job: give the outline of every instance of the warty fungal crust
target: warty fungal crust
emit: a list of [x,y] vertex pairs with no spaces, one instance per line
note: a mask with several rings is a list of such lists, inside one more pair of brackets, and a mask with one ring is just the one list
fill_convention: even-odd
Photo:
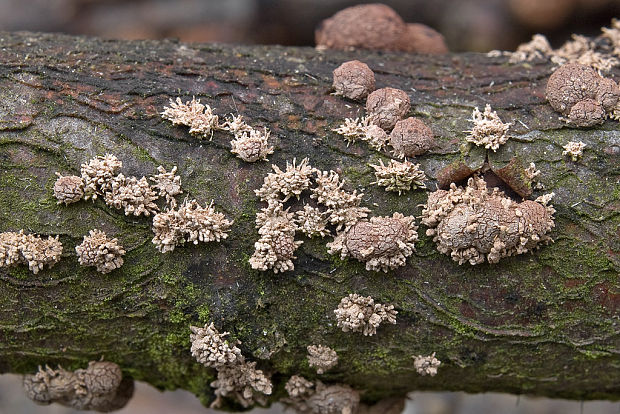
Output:
[[66,205],[77,202],[84,196],[84,182],[81,177],[72,175],[68,176],[62,176],[59,172],[55,172],[58,177],[54,185],[54,197],[58,200],[57,204],[61,204],[63,203]]
[[377,125],[385,130],[391,130],[396,124],[400,120],[406,116],[410,109],[410,101],[409,97],[405,91],[398,89],[387,87],[376,90],[369,95],[366,102],[366,111],[370,122]]
[[316,367],[317,374],[321,374],[337,365],[338,361],[338,357],[336,352],[329,347],[321,345],[309,345],[307,348],[308,355],[307,355],[309,367]]
[[103,231],[96,229],[90,230],[89,236],[84,236],[83,242],[75,248],[80,265],[87,266],[94,266],[98,272],[106,274],[122,266],[123,262],[123,256],[125,252],[124,248],[118,244],[118,238],[109,239]]
[[282,400],[300,414],[355,414],[358,410],[360,398],[359,392],[344,384],[336,384],[326,385],[317,380],[316,385],[302,377],[295,375],[290,378],[285,387],[290,397]]
[[181,177],[176,174],[177,168],[175,165],[171,171],[167,171],[161,164],[157,169],[159,173],[150,178],[154,183],[153,187],[159,192],[157,196],[166,198],[166,202],[170,208],[176,208],[177,202],[175,196],[182,194],[181,183]]
[[374,302],[373,298],[369,296],[365,297],[355,294],[350,294],[346,297],[342,298],[338,307],[334,311],[337,321],[337,326],[341,328],[343,332],[361,332],[365,336],[371,336],[375,334],[378,326],[383,322],[395,324],[397,311],[395,310],[393,305],[385,305]]
[[390,144],[393,147],[395,156],[400,158],[409,157],[414,157],[423,154],[433,147],[434,143],[434,138],[432,130],[422,120],[412,117],[397,121],[392,131],[389,136]]
[[333,87],[335,90],[335,94],[354,100],[358,100],[366,98],[375,88],[375,81],[374,72],[364,63],[357,60],[346,61],[333,71]]
[[210,205],[203,207],[195,200],[190,201],[186,200],[177,210],[170,210],[156,214],[153,218],[153,225],[152,229],[155,234],[152,241],[160,252],[164,253],[169,252],[174,250],[175,246],[190,242],[197,244],[200,242],[220,241],[227,238],[229,229],[233,222],[226,219],[224,214],[215,211],[212,200]]
[[81,164],[81,176],[84,183],[84,199],[95,199],[100,196],[110,189],[112,179],[117,175],[122,166],[122,162],[116,157],[110,154],[103,156],[98,156],[90,160],[88,164]]
[[253,129],[235,134],[235,138],[230,142],[232,149],[230,151],[246,162],[255,162],[261,160],[268,160],[266,157],[274,152],[274,147],[269,145],[268,142],[270,133],[266,128],[262,131]]
[[414,243],[418,240],[417,228],[414,216],[405,216],[395,211],[392,217],[371,217],[369,221],[358,221],[347,230],[338,234],[332,242],[327,244],[328,252],[332,254],[339,252],[342,259],[349,256],[366,263],[366,269],[370,271],[388,271],[405,265],[407,257],[415,251]]
[[286,170],[282,171],[277,165],[271,165],[275,173],[269,173],[264,179],[264,183],[261,188],[254,192],[262,201],[275,200],[279,199],[280,194],[284,196],[282,202],[286,202],[290,197],[295,196],[298,200],[301,193],[310,187],[310,178],[314,170],[309,164],[308,158],[305,158],[296,166],[296,159],[293,159],[292,164],[287,161]]
[[547,234],[554,226],[553,214],[555,211],[549,203],[552,194],[540,197],[535,201],[514,202],[496,189],[489,193],[485,181],[480,178],[470,178],[465,188],[457,188],[455,184],[451,185],[450,190],[438,190],[430,194],[426,205],[422,213],[422,223],[429,227],[427,235],[432,236],[440,252],[449,255],[460,264],[468,262],[473,265],[481,263],[486,260],[490,263],[497,263],[501,258],[524,253],[535,249],[542,243],[547,243],[553,241]]
[[578,161],[582,157],[583,151],[586,146],[586,144],[580,141],[579,142],[569,141],[564,147],[563,155],[567,155],[571,157],[572,161]]
[[211,408],[217,408],[221,406],[222,398],[226,397],[230,397],[234,399],[245,408],[249,407],[257,403],[264,405],[268,402],[265,396],[272,394],[272,384],[269,378],[260,370],[255,368],[257,362],[250,362],[244,361],[239,363],[221,366],[218,370],[218,374],[217,379],[210,384],[215,390],[216,400],[211,404]]
[[234,345],[231,346],[225,338],[230,333],[226,332],[220,333],[215,327],[213,323],[209,325],[205,325],[204,328],[190,326],[191,354],[197,361],[205,366],[218,369],[225,365],[236,364],[245,360],[241,353],[240,349]]
[[480,112],[478,108],[474,108],[471,121],[474,124],[471,130],[467,131],[469,134],[466,138],[467,141],[473,143],[478,146],[483,146],[487,149],[497,150],[499,146],[505,143],[509,138],[506,134],[512,123],[503,123],[495,111],[491,111],[491,106],[487,104],[484,112]]
[[424,181],[426,177],[425,173],[420,168],[419,164],[414,164],[408,161],[400,162],[392,159],[387,166],[383,164],[383,160],[380,159],[380,165],[371,164],[370,166],[375,169],[375,174],[377,181],[373,183],[384,187],[386,191],[394,191],[400,194],[404,191],[420,188],[426,188]]
[[144,215],[148,217],[152,214],[156,213],[159,209],[155,202],[159,197],[150,186],[146,178],[137,179],[136,177],[126,177],[121,173],[110,180],[108,189],[104,193],[104,201],[108,206],[124,210],[125,215],[132,215],[137,216]]
[[206,138],[211,138],[214,130],[218,129],[218,116],[213,114],[212,108],[208,105],[201,104],[199,99],[192,97],[192,100],[185,103],[182,102],[181,98],[177,97],[176,100],[170,99],[169,107],[165,107],[161,115],[165,119],[171,121],[173,125],[182,125],[190,127],[189,134],[197,135]]
[[438,373],[438,368],[442,363],[435,356],[434,351],[431,355],[425,356],[419,355],[414,357],[414,368],[419,375],[425,376],[427,375],[434,376]]
[[42,405],[47,405],[55,402],[79,410],[92,410],[102,412],[107,412],[119,409],[125,406],[133,394],[133,379],[123,379],[120,367],[115,363],[104,361],[91,361],[86,369],[79,369],[73,372],[65,370],[60,367],[56,370],[47,367],[43,369],[39,366],[39,371],[35,374],[24,376],[23,385],[27,396],[36,403]]
[[5,267],[23,263],[28,265],[30,271],[36,274],[46,265],[51,267],[60,260],[62,252],[62,245],[57,236],[44,239],[39,236],[31,234],[24,234],[21,229],[20,232],[4,232],[0,233],[0,267]]

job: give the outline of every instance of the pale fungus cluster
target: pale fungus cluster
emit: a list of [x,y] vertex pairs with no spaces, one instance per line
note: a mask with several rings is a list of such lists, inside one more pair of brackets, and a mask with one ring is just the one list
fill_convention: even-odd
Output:
[[344,384],[336,384],[326,385],[318,380],[314,383],[298,375],[293,375],[284,386],[290,398],[281,400],[293,408],[298,414],[355,414],[359,408],[360,396],[359,392]]
[[402,162],[391,160],[387,166],[383,164],[383,160],[379,160],[380,164],[376,165],[372,164],[370,166],[375,170],[376,184],[385,188],[386,191],[394,191],[400,194],[404,191],[408,191],[419,188],[426,188],[424,181],[426,177],[425,173],[419,168],[419,164],[414,164],[406,160]]
[[328,346],[318,345],[310,345],[307,347],[308,357],[308,363],[310,367],[316,367],[317,374],[321,374],[337,365],[338,361],[338,356],[336,352]]
[[473,143],[478,146],[484,146],[485,149],[491,149],[495,151],[503,144],[507,142],[508,138],[507,132],[512,123],[503,123],[495,111],[492,111],[491,106],[487,104],[483,113],[476,107],[473,112],[471,121],[473,125],[472,129],[468,133],[466,140]]
[[198,362],[206,366],[217,370],[217,379],[210,384],[215,390],[216,400],[212,403],[211,408],[220,407],[224,398],[231,398],[246,408],[258,403],[264,405],[267,401],[265,396],[272,393],[272,383],[262,370],[256,369],[256,362],[248,362],[236,345],[229,343],[226,339],[228,332],[220,333],[212,323],[203,328],[190,326],[191,352]]
[[24,234],[23,229],[18,232],[4,232],[0,233],[0,268],[21,264],[26,264],[31,272],[36,274],[46,266],[51,267],[60,260],[63,249],[62,243],[58,240],[58,236],[54,237],[50,236],[46,239],[34,234]]
[[577,142],[573,141],[569,141],[564,147],[563,155],[568,155],[574,161],[578,161],[582,157],[586,144],[580,141]]
[[358,294],[350,294],[346,297],[342,298],[337,309],[333,310],[337,320],[337,326],[341,328],[343,332],[360,332],[365,336],[371,336],[375,334],[378,327],[381,323],[396,324],[396,312],[393,305],[387,305],[376,303],[373,298],[369,296],[365,297]]
[[434,352],[430,355],[425,356],[419,355],[414,358],[414,368],[418,374],[424,376],[428,375],[432,377],[436,375],[438,371],[438,367],[441,365],[441,361],[439,361],[435,356]]
[[98,272],[106,274],[122,266],[123,262],[123,256],[125,252],[124,248],[119,244],[117,238],[109,239],[103,231],[95,229],[90,231],[88,236],[84,236],[83,242],[75,248],[80,265],[87,266],[94,266]]
[[496,188],[490,193],[485,182],[482,178],[470,178],[466,187],[458,187],[453,183],[449,190],[438,190],[430,194],[422,214],[422,223],[429,227],[427,235],[432,236],[440,252],[447,254],[460,264],[468,262],[473,265],[482,263],[486,260],[490,263],[497,263],[501,258],[524,253],[534,250],[541,244],[552,241],[547,233],[554,227],[553,215],[555,211],[549,202],[553,194],[542,196],[535,201],[529,200],[516,202],[505,196]]
[[43,369],[39,366],[39,371],[35,374],[25,376],[23,380],[23,386],[28,397],[39,405],[45,405],[56,403],[78,410],[90,410],[102,412],[107,412],[117,410],[125,406],[133,394],[133,379],[123,379],[121,369],[117,364],[106,361],[91,361],[86,369],[79,369],[75,371],[67,371],[60,367],[56,370],[47,367]]
[[182,125],[190,127],[189,133],[198,137],[212,139],[214,131],[226,131],[234,136],[230,143],[232,148],[230,151],[246,162],[255,162],[261,160],[267,160],[267,156],[273,153],[274,148],[269,143],[270,131],[264,127],[262,131],[247,124],[240,115],[236,116],[232,115],[222,123],[219,122],[219,117],[213,113],[213,109],[208,105],[201,104],[199,99],[193,97],[191,101],[183,102],[178,96],[176,100],[170,99],[169,106],[165,107],[161,114],[162,118],[170,121],[174,125]]

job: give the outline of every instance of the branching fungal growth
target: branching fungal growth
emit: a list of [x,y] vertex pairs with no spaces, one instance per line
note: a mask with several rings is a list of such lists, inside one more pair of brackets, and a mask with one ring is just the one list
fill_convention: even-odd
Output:
[[333,71],[333,87],[335,90],[335,94],[354,100],[365,99],[375,88],[375,81],[374,72],[364,63],[357,60],[353,60],[344,63]]
[[176,101],[170,98],[169,107],[165,107],[161,115],[165,119],[171,121],[173,125],[182,125],[190,127],[189,133],[205,138],[211,138],[212,132],[218,128],[218,116],[214,115],[210,106],[201,104],[194,96],[191,101],[184,103],[177,96]]
[[20,232],[6,232],[0,233],[0,267],[5,267],[23,263],[28,265],[30,271],[36,274],[46,265],[51,267],[60,260],[62,252],[62,245],[57,236],[53,237],[49,236],[48,239],[44,239],[39,236],[31,234],[24,234],[22,229]]
[[295,220],[298,230],[302,231],[306,236],[311,237],[317,236],[324,237],[330,234],[327,228],[327,213],[322,211],[317,208],[307,205],[305,205],[303,210],[297,211]]
[[410,99],[406,92],[395,88],[386,87],[372,92],[368,97],[366,103],[366,111],[371,122],[385,130],[389,130],[393,128],[399,120],[403,119],[410,110]]
[[434,143],[434,138],[432,130],[421,120],[417,118],[409,117],[396,123],[389,137],[390,143],[394,150],[394,155],[400,158],[409,157],[414,157],[423,154],[433,147]]
[[542,243],[547,243],[552,240],[547,234],[554,226],[553,214],[555,210],[548,203],[552,195],[540,197],[535,201],[514,202],[496,189],[489,193],[485,181],[480,178],[470,178],[466,188],[458,188],[453,183],[449,190],[438,190],[430,194],[422,215],[422,223],[429,227],[427,235],[432,236],[440,252],[449,255],[460,264],[468,262],[473,265],[481,263],[486,260],[490,263],[497,263],[501,258],[527,252],[536,248]]
[[84,195],[84,182],[81,177],[72,175],[68,176],[62,176],[59,172],[55,173],[58,177],[54,185],[54,195],[58,200],[57,204],[63,204],[67,205],[81,200]]
[[408,191],[412,189],[425,188],[424,180],[426,180],[426,174],[419,168],[419,164],[414,164],[408,161],[400,162],[392,159],[386,167],[383,163],[383,160],[380,160],[380,165],[375,165],[371,164],[370,166],[375,169],[376,183],[380,186],[386,187],[385,191],[396,191],[400,194],[404,191]]
[[205,366],[218,369],[225,365],[234,364],[245,361],[239,348],[234,345],[231,346],[225,338],[229,333],[227,332],[219,333],[212,322],[210,325],[206,325],[202,328],[193,326],[190,327],[191,332],[190,336],[191,344],[191,354],[195,357],[197,361]]
[[221,407],[222,397],[232,397],[244,407],[247,408],[257,403],[264,405],[268,402],[264,395],[270,395],[272,391],[272,384],[268,377],[262,371],[255,368],[257,362],[248,362],[244,361],[236,364],[224,365],[218,369],[218,373],[217,380],[210,384],[215,390],[216,399],[210,407],[215,408]]
[[505,143],[509,138],[506,134],[512,123],[503,123],[495,111],[492,111],[490,105],[486,104],[484,112],[480,112],[477,106],[473,111],[471,121],[474,125],[471,131],[465,131],[470,134],[466,137],[467,141],[473,143],[478,146],[483,146],[487,149],[497,150],[499,146]]
[[81,164],[81,176],[84,183],[84,197],[86,200],[91,199],[95,199],[99,196],[102,196],[111,186],[111,181],[118,173],[123,163],[113,155],[107,154],[104,156],[99,156],[90,160],[88,164]]
[[584,148],[586,147],[586,144],[580,141],[579,142],[569,141],[564,147],[563,155],[569,155],[573,161],[578,161],[582,157]]
[[395,324],[397,311],[395,310],[393,305],[385,305],[374,302],[373,298],[369,296],[365,297],[355,294],[350,294],[341,300],[339,306],[334,312],[337,320],[337,326],[341,328],[343,332],[362,332],[364,336],[371,336],[375,334],[378,326],[383,322]]
[[338,361],[338,357],[336,352],[329,347],[321,345],[310,345],[307,347],[308,357],[308,362],[310,367],[316,367],[317,371],[317,374],[321,374],[337,365]]
[[212,201],[210,205],[203,207],[195,200],[186,201],[176,210],[170,210],[156,214],[153,218],[153,231],[155,235],[152,241],[161,253],[169,252],[174,250],[175,246],[190,242],[197,244],[200,242],[220,241],[228,237],[228,231],[233,222],[226,219],[224,214],[216,212]]
[[310,178],[313,172],[312,168],[309,164],[308,158],[304,158],[297,166],[294,158],[292,164],[287,162],[286,170],[282,171],[277,165],[271,165],[275,173],[269,173],[264,179],[264,183],[262,187],[254,192],[262,201],[277,200],[281,194],[285,197],[281,202],[286,202],[290,197],[294,196],[298,198],[302,192],[310,187]]
[[350,256],[358,260],[366,262],[366,269],[373,271],[381,270],[385,272],[405,265],[406,259],[415,251],[414,244],[418,238],[414,216],[404,216],[397,212],[391,217],[371,217],[369,221],[359,221],[347,230],[338,234],[333,242],[327,244],[328,250],[331,254],[340,252],[341,259]]
[[314,392],[314,384],[310,381],[301,376],[297,375],[292,375],[289,379],[285,385],[285,389],[290,397],[294,399],[301,399],[306,398]]
[[435,376],[441,363],[436,357],[435,359],[435,353],[427,356],[418,355],[417,357],[414,357],[414,368],[418,374],[424,376],[428,375]]
[[149,216],[160,210],[155,203],[158,197],[154,190],[150,186],[146,178],[137,179],[136,177],[125,177],[122,173],[110,180],[109,188],[104,194],[104,200],[107,205],[119,209],[123,209],[126,215],[131,215],[138,216],[142,215]]
[[79,263],[84,266],[94,266],[98,272],[104,273],[108,273],[122,266],[123,262],[123,256],[125,252],[124,248],[118,244],[118,238],[108,239],[107,235],[101,230],[95,229],[90,231],[88,236],[84,236],[83,242],[75,248],[78,258]]
[[238,157],[247,162],[255,162],[261,160],[268,160],[266,157],[274,152],[274,147],[269,145],[268,142],[270,133],[266,128],[262,131],[252,129],[246,131],[235,133],[235,138],[230,142],[232,147],[231,152],[237,155]]
[[297,413],[302,414],[355,414],[358,410],[360,396],[358,392],[346,385],[340,384],[325,385],[321,382],[317,381],[316,386],[311,382],[300,376],[292,376],[287,383],[285,387],[290,397],[283,401],[294,408]]
[[170,208],[176,208],[177,202],[175,196],[182,194],[181,183],[181,177],[176,174],[177,168],[175,165],[169,173],[161,164],[157,169],[159,173],[150,178],[154,183],[153,187],[159,191],[158,196],[166,198],[166,201]]
[[343,136],[347,142],[348,145],[359,140],[366,141],[373,148],[380,151],[386,146],[389,140],[388,134],[380,127],[370,122],[367,117],[353,119],[345,118],[345,122],[333,131]]
[[116,363],[100,361],[91,361],[86,369],[79,369],[73,372],[64,370],[60,366],[56,371],[48,367],[44,369],[40,368],[36,374],[24,376],[23,386],[28,397],[36,403],[42,405],[47,405],[55,402],[79,410],[92,410],[102,412],[107,412],[119,409],[125,406],[133,394],[133,379],[123,379],[121,369]]

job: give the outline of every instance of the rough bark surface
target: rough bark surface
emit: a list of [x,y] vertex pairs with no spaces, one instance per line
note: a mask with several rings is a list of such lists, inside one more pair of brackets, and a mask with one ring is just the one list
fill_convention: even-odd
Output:
[[[477,54],[434,56],[357,52],[319,52],[311,48],[199,45],[149,41],[124,42],[45,34],[1,33],[0,44],[0,230],[59,235],[65,249],[60,263],[33,276],[24,266],[0,270],[0,372],[32,373],[40,363],[75,369],[101,357],[120,364],[125,374],[163,389],[187,388],[208,404],[215,371],[199,365],[190,355],[189,326],[211,322],[237,339],[244,354],[274,376],[274,400],[284,396],[284,382],[293,374],[318,377],[305,358],[308,344],[325,344],[338,352],[339,365],[321,376],[323,382],[344,382],[361,391],[367,403],[416,389],[513,392],[572,398],[620,399],[620,133],[616,121],[591,129],[569,129],[544,100],[544,87],[553,67],[546,63],[516,65]],[[473,168],[482,165],[488,153],[474,148],[464,156],[464,139],[473,107],[490,103],[505,121],[513,122],[512,139],[495,153],[489,152],[487,162],[499,169],[516,156],[524,167],[535,161],[546,192],[555,191],[556,226],[551,235],[556,242],[530,254],[508,258],[495,265],[460,266],[437,250],[421,225],[417,251],[403,268],[385,274],[365,271],[363,263],[326,254],[325,240],[306,240],[298,251],[294,271],[278,274],[252,271],[248,263],[256,239],[255,214],[262,205],[253,193],[273,164],[308,157],[315,168],[339,170],[350,188],[365,192],[363,203],[377,215],[391,215],[394,211],[419,216],[428,193],[417,191],[398,196],[371,184],[375,178],[371,166],[384,156],[363,143],[350,145],[331,131],[346,117],[363,116],[363,105],[330,95],[331,71],[345,60],[361,59],[376,72],[378,86],[406,89],[412,101],[411,115],[423,118],[433,130],[439,145],[416,160],[433,180],[440,169],[459,160]],[[234,222],[229,238],[224,243],[182,247],[162,255],[153,246],[149,218],[128,217],[98,201],[58,206],[53,196],[54,173],[77,174],[81,163],[108,152],[121,158],[125,175],[148,176],[161,164],[168,168],[177,164],[186,194],[204,204],[212,200]],[[171,96],[199,97],[219,114],[240,113],[253,125],[270,127],[277,147],[269,162],[247,164],[230,154],[229,135],[215,132],[212,142],[198,139],[158,116]],[[333,313],[341,298],[351,292],[373,296],[377,302],[394,304],[399,312],[396,325],[381,326],[373,338],[339,331]],[[74,248],[93,227],[117,237],[127,251],[124,267],[105,276],[78,265]],[[414,372],[412,356],[434,352],[443,363],[436,377],[421,377]],[[588,146],[582,161],[574,162],[561,154],[567,141],[584,141]]]

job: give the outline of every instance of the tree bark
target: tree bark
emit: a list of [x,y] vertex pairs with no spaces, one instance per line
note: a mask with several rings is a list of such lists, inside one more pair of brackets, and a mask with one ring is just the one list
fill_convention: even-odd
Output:
[[[569,129],[545,102],[544,89],[553,65],[545,62],[516,65],[480,54],[420,55],[361,52],[317,51],[311,48],[182,44],[172,41],[109,41],[53,34],[1,33],[0,45],[0,231],[19,231],[59,236],[65,248],[61,262],[35,275],[24,266],[0,268],[0,372],[32,373],[40,363],[76,369],[101,356],[122,366],[124,374],[163,389],[187,388],[208,404],[215,372],[199,364],[190,356],[189,326],[211,322],[240,341],[243,353],[273,376],[275,401],[285,395],[284,384],[293,373],[318,378],[306,362],[306,345],[327,344],[339,353],[339,366],[320,376],[323,382],[344,382],[361,391],[367,403],[417,390],[498,391],[580,399],[620,399],[620,186],[620,133],[614,120],[590,129]],[[499,170],[515,157],[525,166],[535,161],[544,188],[531,197],[555,191],[556,225],[551,235],[556,241],[532,253],[504,259],[497,264],[460,265],[439,253],[421,225],[417,250],[404,267],[386,274],[365,271],[364,264],[327,254],[326,239],[306,240],[297,252],[295,270],[281,274],[253,271],[247,262],[258,236],[253,221],[262,204],[254,194],[272,165],[306,157],[315,168],[339,171],[350,189],[359,189],[373,215],[390,215],[395,211],[419,217],[428,192],[388,193],[375,185],[372,164],[387,157],[362,143],[349,145],[332,131],[347,117],[362,116],[363,105],[330,95],[331,71],[351,58],[364,61],[376,72],[378,88],[388,86],[407,90],[412,102],[411,115],[422,118],[434,131],[438,146],[417,160],[429,178],[428,188],[435,190],[438,170],[460,160],[477,169],[485,162]],[[80,164],[108,152],[122,159],[124,175],[151,176],[158,165],[177,166],[186,196],[214,205],[235,223],[226,242],[180,246],[173,253],[160,254],[151,242],[150,218],[125,216],[122,211],[108,208],[101,200],[58,206],[53,196],[54,173],[79,174]],[[230,136],[216,131],[211,141],[194,138],[186,128],[173,126],[158,115],[171,97],[195,95],[221,115],[238,112],[252,125],[270,127],[276,146],[269,162],[245,163],[230,153]],[[342,297],[353,292],[372,296],[377,302],[394,304],[398,310],[397,325],[381,326],[376,336],[366,337],[337,329],[333,312]],[[105,276],[78,264],[74,248],[93,227],[114,235],[127,250],[124,267]],[[463,146],[473,107],[489,103],[506,122],[513,122],[510,141],[494,154]],[[422,377],[414,372],[412,356],[434,352],[443,363],[436,377]],[[587,143],[583,160],[575,163],[561,153],[568,140]]]

